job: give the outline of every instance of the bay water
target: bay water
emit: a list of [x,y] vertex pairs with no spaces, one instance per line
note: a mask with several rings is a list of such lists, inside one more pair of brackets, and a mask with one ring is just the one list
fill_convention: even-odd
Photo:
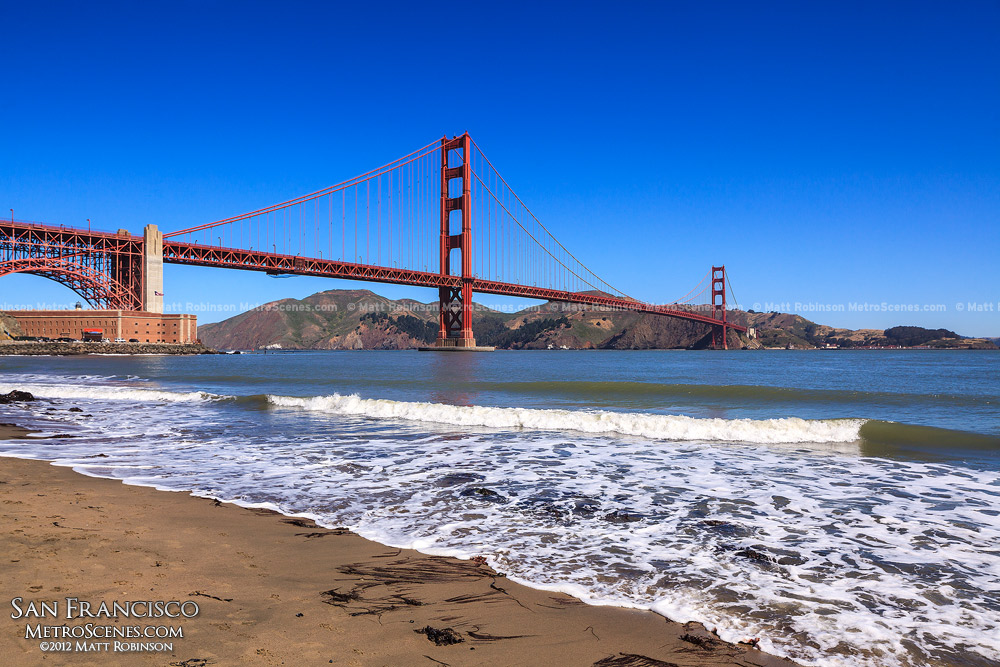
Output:
[[483,555],[494,568],[528,585],[571,593],[591,603],[644,607],[679,621],[698,620],[733,642],[759,636],[762,649],[814,666],[1000,665],[1000,352],[914,351],[539,351],[478,353],[314,352],[197,356],[0,357],[0,393],[19,388],[37,395],[37,402],[0,406],[0,419],[39,430],[35,438],[0,442],[0,455],[49,460],[93,475],[311,517],[327,527],[346,527],[383,544],[466,558]]

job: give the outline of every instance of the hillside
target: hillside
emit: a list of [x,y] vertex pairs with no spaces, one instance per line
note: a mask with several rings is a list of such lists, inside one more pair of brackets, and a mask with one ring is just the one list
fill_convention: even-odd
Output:
[[[521,311],[509,317],[504,324],[512,333],[507,337],[516,336],[520,339],[515,345],[505,345],[503,340],[483,344],[530,349],[565,348],[574,349],[673,349],[702,348],[711,345],[711,332],[708,326],[687,320],[630,312],[613,312],[596,310],[580,310],[576,305],[565,308],[563,304],[549,303],[536,309]],[[729,347],[738,348],[753,344],[748,339],[730,331]],[[482,317],[482,322],[474,326],[479,341],[479,331],[489,326],[491,317]],[[742,313],[731,313],[733,323],[744,324],[745,320]],[[520,332],[529,332],[531,327],[541,328],[537,336],[525,336]]]
[[[434,343],[437,333],[437,304],[406,300],[392,301],[367,290],[329,290],[301,299],[285,299],[273,302],[223,321],[199,326],[199,336],[205,344],[222,349],[257,349],[267,347],[288,349],[410,349]],[[508,314],[494,311],[477,304],[473,327],[478,344],[505,349],[545,349],[550,348],[585,349],[651,349],[705,347],[710,344],[710,332],[707,326],[683,320],[626,312],[597,312],[553,303]],[[747,341],[731,331],[729,347],[742,347]],[[734,321],[743,322],[738,312]]]
[[16,319],[4,313],[0,313],[0,340],[11,340],[13,337],[22,335],[22,332]]
[[[199,326],[199,336],[206,345],[222,349],[257,349],[268,347],[287,349],[410,349],[434,343],[437,333],[437,304],[405,300],[391,300],[367,290],[329,290],[301,299],[281,299],[221,322]],[[709,326],[686,320],[628,312],[597,311],[575,305],[550,303],[512,313],[497,312],[477,304],[472,328],[478,344],[506,349],[699,349],[712,344]],[[950,330],[902,326],[885,330],[869,329],[851,330],[818,324],[794,314],[730,311],[730,321],[756,328],[756,341],[730,331],[729,348],[790,348],[794,349],[922,346],[935,348],[996,349],[991,340],[966,338]]]
[[199,338],[208,345],[225,349],[256,349],[270,346],[285,349],[406,349],[418,346],[417,338],[398,328],[373,321],[372,314],[391,313],[395,319],[411,318],[423,323],[431,323],[437,315],[427,305],[411,300],[392,301],[367,290],[330,290],[311,295],[304,299],[285,299],[269,303],[221,322],[199,326]]
[[852,330],[817,324],[798,315],[774,312],[761,313],[750,310],[746,314],[749,325],[757,329],[757,340],[762,348],[788,348],[803,349],[826,348],[905,347],[925,347],[947,349],[996,349],[997,345],[990,339],[964,337],[950,330],[940,329],[933,330],[912,326],[897,326],[885,330],[871,329]]

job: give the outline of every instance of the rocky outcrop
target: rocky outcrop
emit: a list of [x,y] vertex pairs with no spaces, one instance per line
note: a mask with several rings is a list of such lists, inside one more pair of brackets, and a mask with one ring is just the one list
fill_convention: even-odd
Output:
[[218,351],[200,344],[132,343],[83,343],[33,342],[13,341],[0,345],[0,355],[30,355],[66,356],[95,354],[136,355],[140,354],[159,355],[175,355],[218,354]]
[[27,402],[36,400],[32,394],[28,392],[16,390],[12,390],[6,394],[0,394],[0,404],[9,404],[17,402]]
[[693,321],[649,315],[644,315],[631,326],[606,341],[600,347],[611,349],[655,349],[688,348],[696,347],[703,343],[706,338],[711,342],[711,333],[706,325]]
[[22,331],[18,322],[13,316],[5,313],[0,313],[0,341],[9,340],[13,339],[14,337],[22,335]]
[[330,349],[343,349],[358,350],[362,349],[375,350],[388,350],[411,349],[427,344],[398,331],[392,331],[390,326],[370,326],[363,323],[355,330],[342,337],[330,341]]

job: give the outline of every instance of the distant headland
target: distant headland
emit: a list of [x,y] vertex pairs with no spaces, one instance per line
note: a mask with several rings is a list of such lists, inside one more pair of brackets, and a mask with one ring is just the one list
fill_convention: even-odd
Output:
[[[208,346],[221,349],[347,350],[374,349],[414,349],[433,343],[437,334],[438,305],[409,299],[391,300],[367,290],[326,290],[302,299],[284,299],[271,302],[222,321],[198,327],[198,338]],[[712,338],[709,326],[691,321],[625,311],[612,311],[566,304],[549,303],[513,312],[502,312],[477,304],[473,327],[477,343],[503,349],[702,349],[711,347]],[[944,329],[931,330],[910,326],[899,326],[884,330],[872,329],[850,330],[817,324],[795,314],[730,310],[730,321],[753,328],[756,338],[730,332],[730,348],[755,349],[841,349],[864,348],[998,349],[995,339],[969,338]]]

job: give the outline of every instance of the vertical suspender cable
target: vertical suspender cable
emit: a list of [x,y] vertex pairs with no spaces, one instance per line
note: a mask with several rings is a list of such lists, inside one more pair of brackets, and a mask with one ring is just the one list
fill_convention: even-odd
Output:
[[366,245],[365,264],[371,264],[370,257],[370,179],[366,183]]
[[377,261],[380,266],[381,264],[381,175],[379,175],[377,179]]

